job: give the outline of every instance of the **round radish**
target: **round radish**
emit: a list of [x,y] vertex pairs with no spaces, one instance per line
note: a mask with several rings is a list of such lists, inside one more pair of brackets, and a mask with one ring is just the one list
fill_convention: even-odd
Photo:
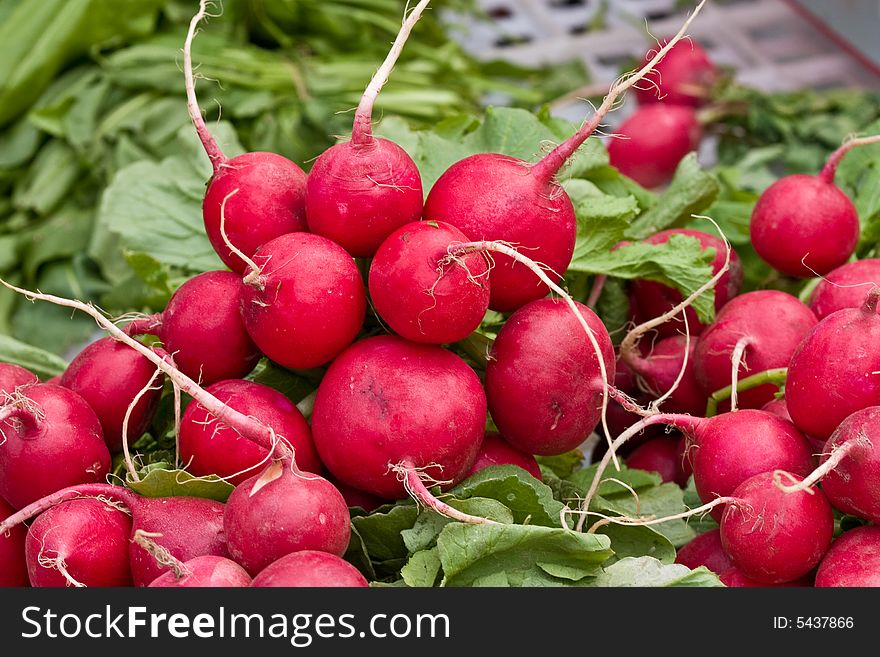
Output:
[[[0,587],[18,587],[27,586],[29,583],[25,553],[25,542],[27,530],[23,525],[19,525],[0,535]],[[16,511],[0,497],[0,521],[4,521]]]
[[820,564],[815,581],[815,587],[880,587],[880,526],[864,526],[847,531],[834,541]]
[[778,416],[791,422],[792,420],[784,398],[777,398],[775,397],[762,406],[760,410],[762,410]]
[[[486,369],[486,393],[491,414],[500,432],[510,444],[527,453],[546,455],[560,454],[575,448],[588,437],[600,421],[604,391],[595,351],[569,307],[561,301],[546,299],[528,303],[509,318],[495,340]],[[610,380],[615,374],[614,350],[607,331],[599,318],[586,306],[577,303],[578,310],[593,332],[603,354],[605,370]]]
[[98,499],[85,498],[67,501],[49,509],[36,518],[28,531],[26,548],[30,585],[37,587],[56,587],[75,586],[98,587],[131,586],[132,574],[129,562],[129,538],[133,523],[128,514]]
[[[736,501],[726,505],[720,528],[722,543],[733,564],[747,577],[763,584],[775,584],[793,581],[807,574],[819,563],[831,544],[834,524],[832,509],[822,492],[817,489],[786,493],[774,484],[774,472],[764,472],[747,479],[731,494]],[[790,475],[796,482],[800,477]]]
[[110,455],[104,440],[99,420],[87,402],[75,392],[54,384],[36,384],[18,389],[19,398],[5,401],[0,411],[0,495],[15,508],[21,508],[42,497],[70,485],[102,481],[110,469]]
[[227,500],[224,524],[230,556],[253,576],[272,562],[289,553],[301,550],[317,550],[341,556],[347,549],[350,537],[350,518],[347,504],[337,489],[325,479],[319,476],[294,470],[289,463],[276,462],[257,475],[239,484]]
[[698,536],[677,550],[675,562],[693,569],[703,566],[718,574],[726,572],[732,567],[732,563],[724,551],[719,530],[713,529]]
[[467,242],[466,236],[456,228],[442,222],[427,221],[410,223],[398,229],[386,239],[376,253],[370,268],[369,289],[373,305],[384,322],[402,337],[417,342],[440,344],[456,342],[465,338],[478,328],[488,308],[489,300],[488,265],[483,254],[473,253],[452,260],[448,251],[450,244]]
[[679,163],[687,154],[698,149],[702,134],[702,130],[695,111],[688,107],[669,104],[651,104],[638,109],[618,127],[608,145],[610,164],[622,173],[645,187],[652,188],[665,184],[672,179]]
[[366,306],[364,285],[354,260],[343,248],[325,238],[307,233],[291,233],[277,238],[261,246],[254,257],[261,266],[261,271],[254,281],[241,287],[241,310],[248,333],[263,353],[278,364],[290,368],[309,368],[323,365],[334,358],[354,340],[364,321]]
[[360,341],[344,352],[332,363],[318,389],[312,419],[314,440],[322,461],[334,476],[349,485],[386,499],[400,499],[407,493],[393,468],[406,463],[434,478],[456,484],[466,476],[473,464],[483,436],[486,418],[486,399],[478,377],[459,357],[437,346],[415,344],[393,336],[379,336]]
[[11,394],[20,386],[31,385],[39,382],[38,377],[26,369],[17,365],[9,363],[0,363],[0,391]]
[[[66,369],[60,380],[60,385],[73,391],[83,398],[95,412],[100,422],[104,439],[111,452],[118,452],[122,450],[124,420],[129,407],[140,392],[149,386],[157,372],[156,367],[140,354],[123,344],[106,336],[94,342],[81,351]],[[133,445],[147,429],[158,407],[162,392],[163,375],[159,374],[155,381],[141,397],[129,416],[127,442]]]
[[[751,374],[786,366],[802,339],[817,323],[815,314],[796,298],[783,292],[772,290],[762,290],[744,294],[730,301],[719,313],[714,323],[700,334],[694,356],[695,374],[706,395],[731,385],[733,371],[745,371]],[[765,384],[739,394],[740,405],[747,408],[759,408],[773,398],[777,388],[772,384]],[[738,344],[744,349],[739,367],[734,370],[733,357]]]
[[634,449],[626,458],[626,467],[658,473],[663,482],[678,482],[681,476],[677,441],[666,437],[652,439],[643,443]]
[[872,347],[880,343],[880,318],[877,314],[877,302],[880,297],[880,288],[873,288],[861,308],[839,310],[826,317],[805,336],[789,360],[786,384],[786,402],[793,421],[801,431],[817,439],[827,439],[843,420],[854,412],[880,403],[880,378],[875,373],[880,371],[880,351]]
[[149,587],[156,588],[249,587],[252,581],[250,575],[240,566],[230,559],[218,556],[207,555],[194,558],[180,564],[180,578],[172,569],[150,582]]
[[542,477],[540,468],[534,457],[514,447],[506,442],[501,435],[496,432],[486,432],[475,461],[467,476],[471,476],[488,467],[499,465],[515,465],[526,471],[540,481]]
[[[254,475],[254,468],[266,460],[269,451],[216,418],[197,402],[192,402],[187,408],[182,418],[179,435],[180,455],[189,472],[199,476],[215,474],[237,484]],[[272,427],[278,440],[284,440],[294,448],[297,466],[304,471],[319,473],[322,467],[313,443],[307,422],[294,403],[281,393],[267,386],[252,381],[230,380],[212,384],[206,390],[227,405]]]
[[[694,354],[698,340],[692,339],[689,343],[685,336],[678,335],[663,339],[653,345],[648,356],[641,355],[637,349],[627,350],[621,349],[621,357],[635,374],[640,388],[655,399],[664,394],[675,385],[675,391],[663,402],[663,407],[670,412],[703,415],[706,409],[708,397],[697,381],[694,368]],[[688,353],[687,363],[680,381],[676,382],[682,369],[686,348]]]
[[361,573],[349,563],[334,555],[319,551],[303,550],[286,555],[268,566],[255,577],[252,584],[253,587],[367,587],[368,583]]
[[846,308],[858,308],[863,304],[866,295],[872,285],[880,285],[880,259],[865,259],[845,264],[832,271],[814,288],[809,302],[809,306],[820,320],[837,311]]
[[[660,102],[669,105],[679,105],[698,107],[708,100],[711,88],[719,77],[719,71],[711,61],[704,49],[691,38],[675,44],[664,58],[646,78],[649,82],[636,88],[636,95],[640,104],[648,104]],[[657,50],[651,50],[643,57],[643,62],[647,62]],[[665,45],[668,41],[664,39],[659,45]]]
[[[631,287],[632,297],[640,320],[661,316],[675,306],[682,302],[682,296],[677,290],[656,282],[644,280],[636,280]],[[664,244],[674,235],[683,235],[696,238],[700,243],[702,250],[714,249],[714,257],[712,263],[712,275],[716,275],[723,267],[726,260],[727,245],[720,238],[701,231],[689,229],[672,229],[659,232],[644,241],[650,244]],[[714,302],[716,311],[720,311],[729,301],[739,293],[743,275],[741,262],[735,251],[730,249],[729,270],[723,274],[716,284]],[[684,333],[684,323],[680,316],[657,327],[660,337],[669,337]],[[693,307],[687,307],[684,312],[687,316],[688,331],[693,336],[698,335],[705,327],[698,319]]]

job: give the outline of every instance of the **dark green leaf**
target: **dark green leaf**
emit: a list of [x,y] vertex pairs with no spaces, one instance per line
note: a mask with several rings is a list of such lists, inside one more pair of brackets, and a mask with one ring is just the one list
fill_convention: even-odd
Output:
[[541,525],[551,527],[560,527],[560,515],[563,505],[553,498],[552,490],[547,486],[517,466],[504,465],[485,468],[455,487],[450,492],[453,497],[460,498],[482,497],[497,500],[502,503],[512,511],[515,522]]
[[0,334],[0,362],[16,364],[29,370],[43,380],[53,377],[62,373],[68,364],[57,355],[19,341],[7,335]]
[[150,470],[139,482],[127,481],[127,486],[142,496],[151,498],[185,496],[205,498],[225,502],[235,487],[215,475],[196,477],[183,470],[176,470],[155,468]]

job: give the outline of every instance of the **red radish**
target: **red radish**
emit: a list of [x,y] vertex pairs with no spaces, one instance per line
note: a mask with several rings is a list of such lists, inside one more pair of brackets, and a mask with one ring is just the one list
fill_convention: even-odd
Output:
[[[203,204],[204,225],[210,242],[224,263],[232,270],[240,273],[245,271],[248,263],[227,246],[227,240],[247,256],[252,256],[261,245],[284,234],[307,229],[305,214],[305,197],[306,175],[299,166],[279,155],[265,152],[247,153],[230,159],[226,157],[208,130],[201,113],[195,93],[191,49],[198,23],[207,15],[207,0],[200,0],[200,11],[192,18],[184,46],[184,71],[189,114],[213,168],[213,175],[208,183]],[[225,215],[225,240],[221,230],[221,215]]]
[[[510,444],[525,452],[544,455],[560,454],[575,448],[588,437],[600,421],[604,390],[595,350],[587,340],[569,307],[561,301],[544,299],[528,303],[509,318],[495,340],[486,369],[486,393],[491,414],[500,432]],[[608,379],[615,374],[614,350],[608,333],[601,321],[588,307],[578,303],[576,307],[599,343]]]
[[[259,472],[251,469],[266,461],[269,451],[217,419],[196,401],[187,407],[181,422],[179,444],[181,458],[188,471],[199,476],[215,474],[236,485]],[[307,422],[294,403],[281,393],[265,385],[245,380],[227,380],[210,385],[206,390],[228,406],[257,419],[274,430],[278,439],[285,441],[294,448],[297,467],[308,472],[319,473],[322,467],[313,443]]]
[[817,439],[827,439],[845,418],[858,410],[880,403],[880,378],[875,373],[880,371],[880,351],[872,347],[880,342],[880,318],[877,314],[877,303],[880,296],[880,288],[873,288],[860,308],[846,309],[835,312],[824,319],[804,337],[790,359],[786,383],[786,401],[791,417],[800,430]]
[[486,418],[485,395],[477,375],[459,357],[437,346],[412,343],[394,336],[379,336],[360,341],[344,352],[332,363],[318,389],[312,419],[314,440],[322,460],[333,475],[349,485],[386,499],[400,499],[407,491],[393,468],[402,464],[413,470],[424,471],[433,478],[455,484],[462,480],[472,467],[483,436]]
[[26,369],[17,365],[9,363],[0,363],[0,391],[11,394],[20,386],[31,385],[39,382],[38,377]]
[[846,532],[834,541],[820,564],[815,581],[815,587],[880,587],[880,526],[863,526]]
[[417,342],[437,344],[451,343],[464,339],[478,328],[488,308],[489,300],[488,265],[483,254],[472,253],[460,258],[450,258],[448,251],[451,244],[467,242],[466,236],[456,228],[443,222],[428,221],[410,223],[398,229],[386,239],[376,253],[371,265],[369,277],[369,291],[376,310],[384,322],[402,337]]
[[853,203],[834,182],[837,167],[845,155],[854,147],[880,142],[879,136],[848,140],[830,155],[819,176],[796,174],[781,178],[764,191],[753,209],[750,225],[751,241],[758,255],[774,268],[790,276],[807,277],[826,274],[847,262],[857,246],[860,230],[858,212]]
[[110,457],[97,416],[87,402],[75,392],[54,384],[35,384],[18,390],[18,397],[6,401],[0,409],[0,495],[15,508],[21,508],[42,497],[70,485],[102,481],[110,469]]
[[81,351],[63,373],[60,384],[81,396],[97,414],[107,446],[114,453],[122,450],[124,420],[129,407],[143,388],[148,388],[131,412],[127,430],[127,440],[129,444],[136,442],[147,429],[157,409],[162,393],[162,384],[164,377],[160,374],[152,386],[150,384],[156,374],[156,367],[145,358],[125,345],[106,336],[94,342]]
[[611,165],[644,187],[652,188],[665,184],[672,179],[681,160],[689,153],[698,149],[702,135],[702,129],[695,111],[689,107],[669,104],[651,104],[638,109],[617,128],[614,136],[607,145]]
[[784,398],[779,398],[775,397],[762,406],[760,410],[761,410],[771,413],[791,422],[792,420]]
[[[785,493],[774,484],[774,472],[764,472],[748,479],[739,485],[733,493],[734,502],[726,505],[720,528],[722,543],[733,564],[747,577],[763,584],[775,584],[793,581],[807,574],[819,563],[831,544],[834,524],[832,509],[822,492],[816,489]],[[795,481],[801,481],[800,477],[789,475]]]
[[289,553],[301,550],[318,550],[341,556],[347,549],[350,537],[350,518],[347,504],[337,489],[322,477],[295,470],[292,463],[276,462],[257,475],[239,484],[227,500],[224,525],[230,556],[253,576],[272,562]]
[[[19,587],[28,586],[29,582],[25,554],[25,541],[27,530],[24,526],[19,525],[0,535],[0,588],[7,587]],[[16,511],[0,497],[0,521],[4,521]]]
[[251,578],[243,568],[228,558],[207,555],[193,558],[183,563],[180,578],[174,571],[169,571],[152,581],[148,586],[154,588],[192,588],[215,587],[247,587],[251,585]]
[[361,573],[349,563],[334,555],[319,551],[305,550],[288,554],[268,566],[255,577],[252,584],[253,587],[367,587],[368,583]]
[[279,365],[290,368],[310,368],[322,365],[333,359],[354,340],[364,321],[366,306],[364,285],[354,259],[338,245],[323,237],[306,233],[291,233],[274,239],[260,247],[254,258],[262,264],[259,272],[253,271],[241,289],[241,310],[248,333],[263,353]]
[[132,571],[129,561],[129,539],[132,529],[132,521],[128,514],[112,505],[98,499],[84,498],[63,502],[47,510],[35,519],[27,534],[26,550],[30,584],[36,587],[99,587],[130,586],[132,582]]
[[693,539],[677,551],[675,562],[693,569],[703,566],[718,574],[726,572],[731,568],[732,564],[723,549],[719,529],[713,529],[700,535]]
[[[694,355],[696,377],[707,395],[730,385],[733,377],[739,375],[740,370],[753,374],[771,369],[785,367],[801,341],[817,323],[815,314],[795,297],[776,290],[761,290],[740,295],[728,303],[719,313],[714,323],[700,335]],[[759,408],[772,399],[776,391],[774,384],[765,384],[738,394],[739,405],[749,408]]]
[[518,449],[507,443],[498,432],[486,432],[475,461],[467,476],[471,476],[488,467],[499,465],[515,465],[526,471],[538,480],[542,480],[542,474],[539,465],[533,456]]
[[411,31],[430,1],[422,0],[405,19],[398,35],[386,59],[367,87],[355,113],[351,141],[335,144],[316,159],[307,180],[305,197],[307,222],[310,230],[339,244],[355,257],[369,257],[374,255],[382,242],[399,227],[419,219],[422,213],[423,195],[420,173],[414,161],[401,147],[389,140],[375,137],[372,133],[371,119],[374,102],[390,74]]
[[207,386],[220,380],[242,378],[252,371],[261,355],[246,330],[241,316],[239,300],[241,277],[232,272],[220,271],[209,271],[193,277],[176,290],[162,313],[132,322],[125,329],[129,335],[148,333],[158,336],[162,341],[164,349],[172,356],[176,367],[188,376]]
[[[546,266],[558,282],[571,260],[576,238],[576,218],[571,200],[556,180],[556,174],[601,123],[621,94],[644,78],[684,34],[691,21],[703,6],[702,1],[676,36],[665,46],[638,72],[617,82],[609,91],[598,110],[575,134],[534,164],[500,153],[483,153],[470,156],[454,164],[435,182],[426,199],[423,215],[426,220],[447,222],[457,227],[471,240],[506,242],[524,250],[531,259]],[[549,289],[546,283],[538,282],[527,268],[516,266],[514,261],[505,255],[495,254],[495,267],[490,272],[490,308],[499,311],[511,311],[546,295]]]
[[809,306],[820,320],[837,311],[846,308],[857,308],[861,306],[870,287],[880,284],[880,259],[865,259],[845,264],[832,271],[822,280],[818,284],[813,291],[809,302]]
[[640,445],[633,450],[626,459],[626,467],[658,473],[663,482],[678,482],[680,478],[680,467],[678,463],[678,448],[676,440],[665,437],[650,440]]
[[[704,49],[691,39],[675,44],[664,59],[646,79],[651,83],[636,87],[636,96],[640,104],[662,103],[669,105],[678,105],[697,107],[705,103],[708,99],[711,88],[719,77],[719,71],[711,61]],[[657,50],[651,50],[644,56],[643,61],[647,62]],[[659,45],[665,45],[668,41],[662,40]]]
[[792,581],[776,584],[768,584],[759,582],[746,576],[742,571],[735,567],[731,567],[719,575],[719,579],[728,587],[737,588],[762,587],[769,587],[773,588],[780,587],[809,587],[813,585],[809,575],[803,577]]
[[[653,281],[638,280],[633,282],[631,289],[638,317],[646,319],[663,315],[682,301],[682,296],[678,290]],[[659,232],[644,241],[650,244],[664,244],[674,235],[683,235],[696,238],[700,242],[701,250],[714,249],[715,254],[712,262],[713,276],[721,270],[727,260],[728,247],[722,239],[701,231],[689,229],[671,229]],[[735,251],[730,249],[728,269],[718,281],[714,288],[715,296],[714,301],[716,312],[721,310],[727,303],[739,293],[743,275],[741,262]],[[684,323],[680,315],[656,328],[661,337],[669,337],[684,333]],[[693,336],[699,335],[705,327],[698,319],[692,307],[686,308],[688,332]]]
[[[636,375],[640,388],[656,399],[671,389],[674,390],[663,403],[663,407],[670,412],[703,415],[706,409],[708,396],[699,385],[694,372],[694,353],[697,343],[696,339],[689,340],[684,336],[679,335],[663,339],[653,345],[647,357],[640,354],[638,349],[620,349],[620,356]],[[679,380],[686,350],[688,354],[684,372]]]

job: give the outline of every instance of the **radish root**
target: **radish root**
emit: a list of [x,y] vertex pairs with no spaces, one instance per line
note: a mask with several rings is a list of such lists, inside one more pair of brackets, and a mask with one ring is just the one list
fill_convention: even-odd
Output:
[[165,548],[157,544],[153,539],[162,537],[163,533],[147,532],[141,529],[137,529],[134,534],[132,541],[150,554],[159,565],[169,568],[178,581],[192,574],[185,564],[175,557]]
[[[774,471],[774,484],[785,493],[793,493],[804,491],[814,495],[813,486],[817,483],[826,475],[836,468],[845,457],[856,448],[871,448],[872,444],[866,436],[859,436],[834,447],[826,461],[819,466],[809,475],[801,481],[796,481],[791,474],[783,470]],[[793,484],[786,484],[782,482],[783,477],[788,478]]]
[[732,369],[731,374],[731,392],[730,396],[731,412],[737,411],[738,401],[738,389],[737,391],[739,371],[742,364],[744,366],[744,359],[745,349],[750,345],[752,341],[750,337],[744,336],[737,341],[731,356]]
[[462,512],[437,499],[427,488],[425,484],[426,480],[433,485],[438,483],[424,472],[425,468],[418,468],[410,461],[404,461],[390,468],[396,473],[398,480],[402,481],[407,492],[417,503],[455,521],[470,524],[500,524],[495,521]]

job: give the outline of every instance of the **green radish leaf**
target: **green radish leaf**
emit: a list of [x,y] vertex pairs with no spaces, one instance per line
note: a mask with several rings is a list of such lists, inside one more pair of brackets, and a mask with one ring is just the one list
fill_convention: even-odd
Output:
[[551,456],[535,456],[536,460],[541,467],[549,469],[558,477],[568,477],[583,463],[584,455],[580,449],[575,449],[559,455]]
[[17,340],[8,335],[0,334],[0,362],[9,363],[21,366],[30,371],[43,380],[59,375],[65,370],[67,363],[57,355]]
[[519,467],[511,465],[490,466],[481,470],[454,488],[449,492],[453,498],[466,498],[481,497],[494,499],[505,505],[512,513],[515,522],[554,527],[560,527],[560,514],[564,505],[554,499],[552,490]]
[[[425,510],[419,515],[411,529],[401,531],[401,536],[410,554],[431,548],[436,544],[436,538],[445,526],[453,520],[430,510]],[[445,498],[444,501],[457,510],[479,517],[486,518],[502,524],[509,524],[514,522],[513,515],[508,507],[495,499],[478,497],[473,497],[466,499],[453,499]]]
[[376,579],[376,574],[363,541],[356,527],[352,525],[349,545],[343,557],[347,561],[359,569],[365,577],[371,581]]
[[140,481],[136,482],[130,480],[126,482],[127,486],[142,496],[151,498],[162,497],[190,496],[215,500],[221,502],[225,502],[235,487],[231,484],[214,475],[197,477],[183,470],[155,467],[147,472]]
[[649,556],[641,557],[626,557],[607,567],[601,575],[591,580],[590,585],[598,587],[718,587],[723,585],[715,574],[703,567],[692,570],[680,564],[665,564]]
[[393,506],[387,505],[368,515],[352,517],[352,524],[359,534],[377,575],[383,578],[396,575],[408,559],[409,553],[401,535],[402,531],[412,528],[419,514],[418,508],[413,504],[398,504]]
[[412,556],[401,570],[401,575],[403,579],[409,587],[431,587],[435,586],[441,571],[441,563],[439,555],[439,551],[437,547],[417,552]]

